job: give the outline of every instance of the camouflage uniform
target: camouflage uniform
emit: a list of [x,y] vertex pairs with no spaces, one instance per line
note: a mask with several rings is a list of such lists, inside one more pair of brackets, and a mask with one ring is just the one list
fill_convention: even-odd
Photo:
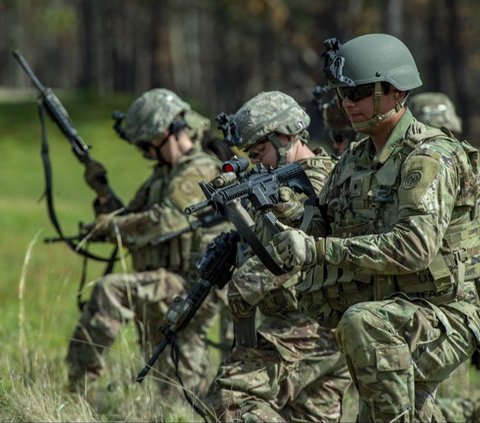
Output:
[[408,103],[410,109],[413,115],[420,121],[436,128],[446,128],[457,136],[461,134],[462,130],[462,120],[457,114],[454,106],[451,100],[444,93],[438,92],[427,92],[412,96]]
[[335,98],[334,100],[320,104],[318,110],[320,117],[329,133],[329,136],[332,143],[333,157],[338,160],[343,153],[348,147],[350,143],[357,139],[357,133],[353,130],[347,117],[339,105]]
[[[344,358],[340,353],[332,330],[323,328],[299,310],[294,287],[301,275],[291,273],[278,277],[268,271],[257,256],[252,256],[235,272],[230,283],[229,297],[234,316],[242,315],[242,311],[236,310],[236,302],[232,301],[232,293],[238,293],[248,309],[258,307],[262,314],[262,319],[257,329],[258,344],[256,348],[237,346],[232,353],[223,360],[215,378],[207,393],[206,404],[212,407],[220,421],[289,421],[293,422],[308,421],[340,421],[343,394],[351,383]],[[279,112],[277,104],[287,105],[294,100],[281,93],[274,92],[261,94],[248,102],[251,107],[250,122],[241,124],[242,109],[235,115],[242,137],[251,144],[256,143],[255,138],[260,131],[262,137],[273,131],[277,131],[280,125],[274,119]],[[315,157],[299,160],[318,194],[333,166],[330,157],[323,150]],[[308,118],[297,104],[291,112],[290,121],[299,123]],[[257,231],[266,236],[260,220],[257,215]],[[256,127],[256,134],[248,134],[245,127]],[[289,149],[277,149],[281,160]],[[287,127],[288,117],[283,113],[282,127]],[[268,121],[268,125],[264,132],[258,127]],[[263,112],[259,117],[253,114],[257,109]]]
[[[310,237],[293,229],[278,235],[272,243],[281,259],[291,263],[294,257],[302,268],[311,268],[304,282],[297,287],[306,310],[321,323],[337,326],[336,335],[360,398],[359,421],[426,422],[443,418],[434,404],[436,389],[459,365],[470,357],[480,340],[480,317],[475,282],[479,277],[480,222],[473,213],[478,196],[478,152],[466,142],[461,142],[415,120],[407,109],[390,132],[385,145],[377,153],[370,137],[352,144],[340,159],[320,195],[320,212],[315,218]],[[369,97],[375,102],[375,116],[367,122],[354,122],[364,130],[385,120],[395,112],[379,115],[380,82],[387,81],[398,90],[407,91],[421,85],[413,58],[401,41],[385,34],[371,34],[356,38],[343,46],[335,40],[327,42],[326,72],[333,83],[340,87],[371,84],[375,86]],[[398,102],[394,110],[400,112],[404,106]]]
[[[201,150],[198,142],[190,151],[182,156],[173,167],[162,163],[154,167],[152,176],[142,185],[129,205],[126,214],[115,216],[103,230],[103,237],[115,243],[118,236],[131,255],[135,273],[110,274],[97,281],[72,337],[67,357],[71,383],[75,384],[88,375],[97,375],[104,366],[104,353],[113,343],[124,323],[133,320],[138,330],[139,340],[146,357],[151,356],[152,348],[162,339],[158,329],[171,299],[177,295],[184,295],[195,278],[195,264],[207,245],[222,229],[222,225],[206,230],[198,229],[161,244],[153,246],[150,242],[162,235],[188,227],[190,220],[182,213],[185,207],[204,198],[197,182],[211,179],[219,173],[219,162]],[[180,374],[188,387],[202,390],[206,388],[205,378],[208,367],[205,339],[217,306],[214,300],[205,303],[203,314],[176,338],[181,350]],[[135,126],[135,122],[130,122],[130,134],[133,141],[153,138],[150,126],[157,124],[161,133],[166,124],[161,120],[170,113],[171,120],[184,109],[188,111],[188,105],[167,90],[158,89],[147,92],[135,101],[127,113],[127,120],[139,120],[139,126]],[[164,359],[157,361],[160,380],[174,375],[171,360],[166,353]],[[136,107],[142,105],[148,110],[154,110],[153,116],[148,116]],[[169,98],[174,98],[173,106],[168,103]]]
[[[437,394],[436,402],[448,422],[472,422],[473,414],[475,407],[475,401],[469,399],[470,386],[469,379],[469,371],[470,363],[467,361],[454,371],[450,377],[444,382],[440,384]],[[446,128],[457,136],[460,136],[462,129],[462,123],[461,119],[457,114],[454,106],[448,96],[440,92],[427,92],[412,96],[408,102],[409,108],[414,116],[420,121],[431,126],[438,128]]]

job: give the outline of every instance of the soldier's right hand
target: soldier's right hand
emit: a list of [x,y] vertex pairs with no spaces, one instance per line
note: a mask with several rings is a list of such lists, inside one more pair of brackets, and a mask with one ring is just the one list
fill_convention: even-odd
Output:
[[94,160],[90,160],[85,166],[84,176],[85,180],[90,187],[95,190],[98,196],[102,197],[106,197],[110,195],[111,191],[108,185],[107,172],[104,166],[100,163]]

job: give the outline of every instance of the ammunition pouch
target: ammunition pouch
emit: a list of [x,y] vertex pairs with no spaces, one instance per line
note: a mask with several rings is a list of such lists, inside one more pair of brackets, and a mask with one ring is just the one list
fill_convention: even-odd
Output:
[[342,312],[352,305],[364,301],[383,300],[396,293],[406,294],[410,298],[419,298],[427,300],[436,305],[444,304],[457,300],[473,302],[478,302],[477,287],[480,287],[480,221],[476,220],[448,228],[443,239],[443,246],[433,259],[427,269],[415,273],[404,275],[372,275],[346,270],[333,266],[325,265],[325,276],[321,289],[324,297],[332,308]]
[[267,295],[266,295],[258,305],[263,315],[272,315],[280,313],[284,313],[294,311],[298,309],[298,305],[293,293],[288,289],[283,288],[279,288],[274,290],[269,291]]

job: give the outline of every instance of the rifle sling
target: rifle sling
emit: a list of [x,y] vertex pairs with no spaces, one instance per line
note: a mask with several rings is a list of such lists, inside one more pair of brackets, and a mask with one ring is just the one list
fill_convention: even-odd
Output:
[[[51,164],[49,156],[49,150],[44,115],[44,107],[43,102],[40,102],[38,107],[41,126],[41,154],[45,179],[45,190],[42,196],[46,198],[47,208],[48,214],[51,222],[59,236],[69,247],[73,251],[85,257],[95,260],[109,263],[113,258],[100,256],[80,247],[71,240],[65,237],[55,211],[53,193],[53,182]],[[116,261],[117,257],[114,257],[114,261]]]
[[234,225],[245,240],[251,247],[255,253],[266,267],[270,271],[277,276],[283,274],[287,273],[293,269],[290,268],[280,267],[273,259],[256,235],[241,217],[240,214],[231,208],[221,203],[216,202],[215,205],[222,215],[224,216]]
[[299,229],[304,232],[306,232],[309,227],[312,220],[317,203],[317,198],[314,194],[314,196],[310,196],[304,203],[304,212],[301,224]]

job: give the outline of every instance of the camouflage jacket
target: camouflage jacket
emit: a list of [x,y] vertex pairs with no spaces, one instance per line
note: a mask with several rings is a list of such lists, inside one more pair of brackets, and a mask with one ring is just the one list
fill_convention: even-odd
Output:
[[132,256],[134,270],[138,271],[153,270],[162,267],[178,272],[185,273],[191,270],[199,255],[214,236],[218,234],[222,226],[211,228],[207,232],[200,229],[184,234],[165,243],[153,246],[150,242],[165,234],[189,227],[189,220],[194,218],[187,217],[184,213],[184,207],[203,200],[204,196],[199,186],[199,182],[203,180],[210,180],[219,174],[220,168],[219,162],[212,156],[202,152],[198,142],[191,151],[180,158],[177,164],[173,167],[158,165],[154,168],[152,176],[142,185],[129,205],[127,214],[116,216],[109,228],[108,239],[115,243],[119,233],[123,244],[129,249]]
[[[247,303],[257,306],[261,310],[263,319],[256,331],[269,341],[286,361],[300,361],[307,355],[311,358],[328,350],[328,342],[335,342],[332,334],[325,334],[320,340],[319,333],[324,330],[316,323],[299,311],[294,286],[299,282],[301,277],[300,273],[277,276],[268,271],[257,256],[252,256],[241,266],[236,270],[231,281]],[[333,161],[325,151],[321,150],[315,157],[297,161],[302,165],[314,188],[315,192],[319,193],[333,167]]]
[[314,236],[326,237],[325,266],[316,266],[298,288],[302,292],[316,292],[316,298],[309,300],[309,306],[326,300],[332,309],[342,312],[351,305],[362,301],[381,300],[397,292],[416,298],[421,297],[439,305],[458,299],[477,302],[473,279],[480,277],[480,267],[477,263],[480,244],[480,224],[474,213],[479,190],[478,177],[478,152],[466,142],[451,138],[440,130],[429,127],[415,120],[408,109],[395,127],[382,150],[376,153],[369,137],[353,144],[340,159],[320,195],[320,211],[315,217],[312,226]]

